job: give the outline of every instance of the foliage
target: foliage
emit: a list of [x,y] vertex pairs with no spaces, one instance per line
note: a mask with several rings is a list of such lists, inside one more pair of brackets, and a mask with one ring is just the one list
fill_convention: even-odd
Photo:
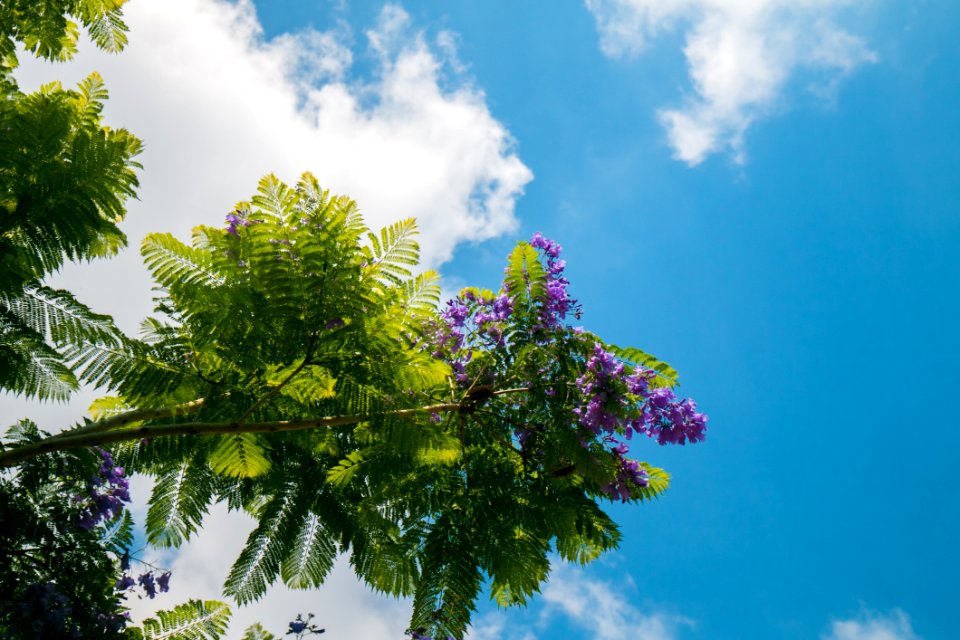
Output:
[[498,293],[467,288],[440,311],[435,274],[412,275],[418,252],[412,220],[372,233],[365,229],[352,200],[331,196],[307,173],[293,189],[269,175],[261,181],[257,194],[227,216],[227,230],[198,226],[189,246],[166,234],[148,235],[141,250],[158,284],[157,317],[145,321],[143,341],[125,340],[120,349],[79,344],[69,355],[81,376],[109,384],[119,396],[100,405],[130,410],[82,427],[18,455],[113,441],[127,466],[158,477],[147,518],[148,538],[156,544],[179,546],[199,527],[210,503],[223,501],[259,520],[226,580],[224,591],[242,604],[258,599],[277,579],[297,589],[320,586],[339,553],[346,553],[357,575],[376,590],[396,596],[413,596],[412,634],[462,638],[483,585],[502,606],[525,604],[549,575],[551,551],[568,561],[586,563],[618,544],[621,532],[599,505],[606,500],[641,501],[660,495],[669,481],[666,472],[626,456],[634,433],[677,444],[702,440],[706,421],[691,401],[675,398],[676,371],[639,350],[615,348],[565,320],[581,311],[568,292],[559,246],[537,235],[510,254],[503,288]]
[[[88,477],[98,463],[96,455],[86,449],[74,453],[36,458],[22,465],[14,477],[0,477],[0,587],[5,596],[0,605],[0,638],[42,637],[47,638],[75,637],[122,638],[123,620],[117,617],[123,606],[119,593],[114,590],[116,563],[107,552],[114,554],[131,543],[131,522],[121,518],[114,527],[80,528],[82,506],[67,498],[83,493],[83,483],[73,479]],[[43,437],[32,423],[23,421],[7,433],[13,446]]]
[[5,2],[0,10],[0,153],[0,389],[42,399],[64,400],[77,385],[77,378],[63,360],[63,345],[87,342],[116,347],[120,338],[109,317],[94,313],[67,292],[43,286],[42,279],[62,266],[65,260],[87,259],[113,254],[127,242],[117,224],[125,215],[124,203],[137,186],[135,156],[140,152],[140,142],[125,129],[111,129],[103,124],[101,113],[107,94],[99,74],[93,73],[74,90],[66,90],[54,82],[31,94],[20,92],[9,73],[17,63],[13,51],[15,40],[43,57],[62,60],[75,50],[76,27],[67,16],[80,20],[100,47],[115,51],[124,44],[123,26],[119,19],[120,2],[113,0],[64,0],[39,3],[22,1]]
[[143,620],[143,640],[216,640],[225,632],[230,616],[230,610],[223,602],[191,600],[168,611],[159,611],[155,617]]
[[[0,531],[0,591],[6,595],[0,605],[0,638],[15,640],[23,638],[108,638],[190,640],[216,639],[224,632],[230,613],[225,603],[190,601],[144,621],[142,628],[128,626],[125,599],[133,594],[153,598],[158,591],[167,591],[171,572],[155,575],[148,564],[141,573],[136,581],[131,575],[131,548],[134,538],[132,517],[121,504],[128,500],[123,469],[114,465],[108,452],[83,449],[30,459],[19,467],[15,475],[0,478],[0,520],[5,524]],[[8,430],[6,442],[0,441],[0,448],[20,445],[49,437],[27,420]]]
[[40,57],[52,60],[63,61],[71,58],[76,52],[80,25],[84,27],[95,44],[102,49],[112,52],[119,52],[126,45],[126,25],[122,22],[121,7],[127,0],[45,0],[41,3],[34,0],[5,0],[0,7],[0,75],[7,73],[17,65],[16,44],[21,44],[28,51]]

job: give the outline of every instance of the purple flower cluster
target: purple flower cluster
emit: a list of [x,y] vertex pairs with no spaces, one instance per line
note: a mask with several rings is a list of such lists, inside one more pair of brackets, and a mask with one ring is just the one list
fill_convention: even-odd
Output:
[[172,573],[168,571],[159,574],[149,571],[142,574],[135,579],[125,571],[117,581],[114,586],[116,591],[125,591],[133,589],[138,583],[145,595],[151,599],[155,598],[158,592],[164,593],[169,591],[169,581]]
[[513,312],[514,301],[507,294],[495,295],[479,294],[469,288],[456,298],[448,301],[445,309],[441,314],[441,321],[433,328],[432,357],[447,361],[451,366],[458,382],[467,383],[466,365],[472,360],[474,348],[494,348],[503,347],[505,343],[504,334],[505,324]]
[[[595,434],[611,435],[621,427],[628,440],[636,432],[646,433],[649,437],[656,438],[660,444],[680,444],[701,442],[705,437],[707,416],[697,412],[695,402],[691,399],[679,400],[670,388],[651,388],[650,384],[655,375],[655,371],[638,368],[627,376],[625,366],[610,353],[604,350],[601,344],[595,343],[593,355],[587,361],[586,371],[576,382],[585,403],[574,410],[580,424]],[[634,410],[637,403],[641,403],[639,412]]]
[[578,422],[593,433],[598,436],[603,432],[611,436],[620,424],[620,418],[627,403],[627,399],[618,392],[617,385],[624,373],[624,365],[597,343],[594,348],[594,353],[587,362],[586,371],[576,382],[581,395],[585,398],[589,398],[585,404],[573,410],[578,417]]
[[542,251],[547,258],[547,292],[540,313],[540,325],[536,328],[553,329],[559,327],[569,311],[574,308],[575,302],[568,294],[567,289],[569,282],[563,275],[566,264],[564,260],[558,259],[562,249],[559,244],[542,236],[541,232],[536,232],[531,239],[530,245],[534,248]]
[[696,443],[704,440],[707,423],[707,415],[698,412],[695,402],[691,399],[678,400],[670,388],[659,388],[650,392],[639,420],[635,421],[635,429],[645,432],[651,438],[655,437],[659,444],[676,444],[683,445],[687,442]]
[[615,482],[603,488],[605,492],[624,501],[629,499],[629,485],[644,487],[648,484],[647,473],[636,461],[625,457],[630,448],[615,437],[621,432],[629,441],[635,432],[645,433],[662,444],[680,444],[700,442],[705,436],[707,416],[697,412],[695,403],[691,399],[678,400],[670,388],[650,388],[655,374],[652,370],[637,368],[631,372],[599,343],[595,343],[593,353],[587,361],[586,370],[577,380],[577,387],[582,399],[581,405],[573,409],[579,424],[597,436],[602,436],[605,443],[613,444],[612,452],[616,459],[618,469]]
[[81,504],[81,513],[79,525],[82,529],[90,530],[102,521],[110,521],[119,515],[123,509],[123,503],[130,501],[128,480],[124,476],[124,469],[114,465],[111,454],[103,449],[97,449],[102,459],[97,475],[93,476],[87,486],[86,493],[74,497],[74,502]]
[[235,236],[239,235],[237,228],[239,227],[237,226],[248,227],[251,223],[244,214],[238,215],[239,211],[235,213],[231,213],[226,215],[227,228],[226,231]]
[[128,573],[130,568],[130,555],[128,550],[121,556],[120,566],[122,573],[121,577],[116,580],[114,587],[116,591],[126,591],[132,589],[137,583],[141,586],[148,597],[152,599],[156,596],[157,591],[164,592],[169,592],[169,581],[171,576],[171,572],[167,571],[158,575],[148,571],[140,575],[136,580]]
[[603,492],[624,502],[630,499],[632,486],[645,487],[649,485],[649,477],[647,471],[641,466],[639,462],[625,456],[629,451],[628,445],[623,442],[618,442],[616,447],[611,449],[617,461],[617,474],[613,482],[601,488]]

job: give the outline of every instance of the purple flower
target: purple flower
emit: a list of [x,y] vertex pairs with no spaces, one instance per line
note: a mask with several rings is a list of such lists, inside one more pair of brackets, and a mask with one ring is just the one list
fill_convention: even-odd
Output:
[[102,521],[109,521],[118,516],[123,510],[123,503],[130,501],[128,480],[124,477],[125,473],[123,467],[116,467],[109,452],[103,449],[97,449],[102,459],[97,475],[93,476],[88,483],[86,493],[74,497],[73,501],[82,505],[78,525],[83,529],[91,529]]
[[304,621],[294,621],[289,623],[289,629],[288,633],[298,634],[302,633],[307,629],[308,623]]
[[125,573],[115,582],[115,590],[120,591],[124,591],[134,586],[135,582],[133,578]]
[[556,258],[559,256],[562,249],[559,244],[542,236],[541,232],[536,232],[533,236],[530,243],[532,247],[542,250],[549,258]]
[[171,576],[171,572],[167,571],[159,576],[157,579],[157,583],[160,592],[169,592],[169,581]]
[[150,572],[145,573],[140,575],[137,581],[144,590],[148,597],[152,599],[156,597],[156,587],[154,575]]
[[704,441],[708,417],[698,411],[695,403],[691,398],[678,401],[671,389],[659,388],[650,392],[640,417],[631,424],[635,430],[645,432],[650,438],[656,438],[660,445],[675,444],[684,445],[688,442],[695,443]]
[[462,303],[459,299],[452,299],[447,302],[447,309],[441,315],[451,327],[463,327],[469,314],[469,310],[467,306]]
[[[611,450],[617,462],[617,469],[614,481],[601,488],[603,492],[612,497],[617,498],[624,502],[628,501],[632,496],[631,487],[647,487],[649,483],[649,477],[647,471],[635,460],[625,457],[630,448],[624,442],[620,442]],[[608,438],[613,442],[617,442],[614,438]]]

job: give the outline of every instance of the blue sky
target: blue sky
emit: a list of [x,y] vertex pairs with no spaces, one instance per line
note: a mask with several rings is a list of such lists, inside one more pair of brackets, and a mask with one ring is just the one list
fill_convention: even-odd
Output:
[[[164,211],[203,209],[210,220],[145,214],[129,234],[216,220],[268,170],[324,172],[382,221],[422,213],[425,251],[449,283],[496,286],[509,247],[538,230],[563,244],[573,294],[584,304],[584,323],[612,343],[638,345],[680,369],[683,388],[711,418],[707,442],[684,448],[645,447],[641,456],[673,473],[673,487],[658,503],[612,510],[623,526],[623,549],[586,570],[562,570],[530,609],[502,613],[482,604],[475,638],[730,638],[931,639],[951,637],[958,589],[960,502],[952,486],[960,426],[957,410],[960,300],[960,43],[960,4],[945,1],[687,0],[668,4],[647,0],[538,3],[356,2],[261,0],[253,8],[203,0],[178,0],[168,5],[186,30],[244,43],[236,55],[246,70],[223,58],[210,67],[234,73],[254,109],[235,99],[226,116],[209,90],[213,76],[177,80],[160,117],[123,92],[139,71],[118,66],[155,58],[162,28],[133,0],[130,63],[80,53],[77,73],[104,66],[115,117],[145,138],[148,149],[141,206]],[[387,618],[403,610],[343,587],[336,601]],[[326,91],[308,142],[293,141],[312,88]],[[192,154],[208,159],[195,170],[218,169],[203,189],[176,173],[176,161]],[[163,120],[191,133],[186,152],[164,151]],[[264,152],[210,151],[240,129]],[[418,59],[422,64],[402,99],[385,87]],[[71,281],[94,302],[112,298],[86,275]],[[376,189],[398,177],[417,187],[392,199]],[[160,201],[165,179],[178,180],[178,200]],[[374,637],[342,623],[330,637]],[[148,289],[128,306],[147,309]],[[201,120],[206,105],[224,125]],[[289,146],[265,143],[280,132]],[[367,156],[349,156],[352,139]],[[316,611],[333,596],[319,592]],[[262,114],[275,118],[258,133]],[[55,78],[75,73],[55,66]],[[316,150],[336,147],[335,158]],[[448,176],[441,168],[466,167]]]

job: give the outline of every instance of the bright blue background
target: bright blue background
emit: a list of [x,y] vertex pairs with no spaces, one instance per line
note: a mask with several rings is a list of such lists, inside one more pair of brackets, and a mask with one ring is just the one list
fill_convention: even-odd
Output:
[[[858,69],[841,82],[834,102],[827,104],[806,93],[804,76],[792,79],[781,111],[749,128],[744,167],[719,154],[694,169],[672,159],[654,110],[679,103],[689,88],[678,34],[661,38],[635,62],[612,61],[601,55],[592,17],[580,3],[444,2],[405,2],[404,7],[429,37],[446,28],[459,34],[459,54],[492,111],[516,138],[519,155],[537,176],[517,205],[524,239],[537,229],[564,245],[573,294],[584,304],[586,325],[613,343],[639,345],[680,369],[683,388],[711,418],[707,443],[682,449],[647,446],[641,455],[673,473],[673,486],[661,502],[613,512],[624,525],[624,547],[615,562],[598,565],[590,575],[616,580],[629,572],[638,587],[626,590],[633,605],[671,611],[695,620],[682,638],[813,638],[825,630],[830,619],[852,615],[862,608],[905,610],[922,638],[951,638],[960,581],[960,554],[956,551],[960,506],[955,484],[960,437],[960,372],[960,211],[960,2],[875,3],[850,30],[864,37],[879,61]],[[353,26],[357,43],[382,7],[372,2],[337,10],[325,2],[269,0],[257,4],[268,35],[309,25],[327,30],[341,17]],[[496,286],[514,237],[461,249],[443,272],[475,285]],[[542,637],[580,636],[584,632],[558,627]],[[357,67],[373,66],[359,54]]]

